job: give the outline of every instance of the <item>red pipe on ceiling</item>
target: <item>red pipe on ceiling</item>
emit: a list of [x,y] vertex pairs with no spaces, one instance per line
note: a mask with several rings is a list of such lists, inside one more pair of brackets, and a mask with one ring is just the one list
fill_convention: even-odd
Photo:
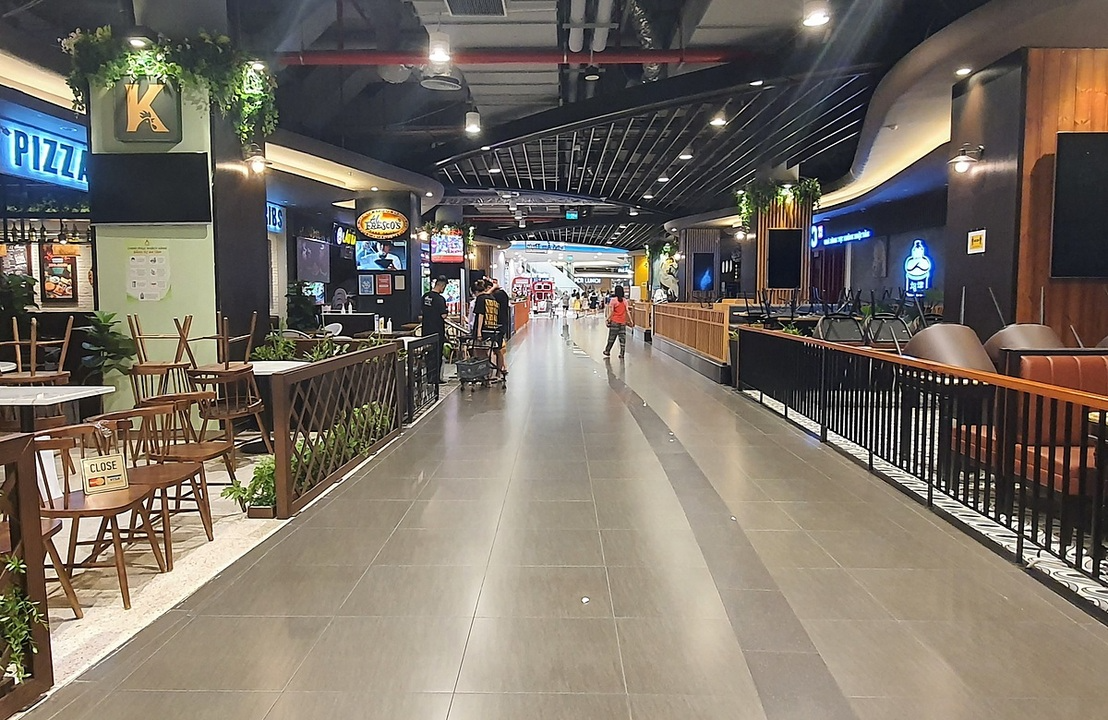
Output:
[[[600,53],[570,53],[559,50],[481,49],[455,51],[450,62],[454,65],[492,65],[515,64],[540,65],[575,64],[617,65],[653,63],[661,64],[676,63],[709,64],[725,63],[752,58],[753,54],[749,50],[727,47],[669,50],[610,49]],[[279,54],[279,62],[284,65],[319,66],[342,66],[423,65],[427,63],[426,54],[417,52],[366,50],[319,50]]]

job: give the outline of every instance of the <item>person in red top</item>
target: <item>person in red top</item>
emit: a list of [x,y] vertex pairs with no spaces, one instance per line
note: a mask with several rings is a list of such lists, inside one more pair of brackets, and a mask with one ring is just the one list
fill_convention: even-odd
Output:
[[624,287],[616,286],[614,290],[614,296],[605,306],[605,312],[609,333],[607,344],[604,353],[604,357],[610,357],[613,346],[618,338],[620,345],[620,358],[624,358],[626,347],[626,328],[633,326],[628,303],[625,298]]

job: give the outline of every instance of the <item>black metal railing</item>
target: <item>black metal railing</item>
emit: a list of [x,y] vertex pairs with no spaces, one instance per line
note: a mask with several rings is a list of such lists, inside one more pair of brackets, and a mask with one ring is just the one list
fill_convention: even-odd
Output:
[[406,344],[406,423],[412,423],[420,415],[435,404],[440,396],[440,387],[442,354],[439,335],[430,335]]
[[1097,584],[1108,586],[1105,487],[1108,470],[1108,396],[1063,387],[1075,378],[1103,377],[1108,385],[1108,358],[1104,352],[1096,354],[1058,350],[1023,358],[1021,377],[969,371],[885,353],[752,328],[739,329],[739,387],[780,404],[785,415],[825,441],[832,442],[877,473],[907,484],[930,506],[953,507],[961,518],[986,517],[1011,541],[1008,548],[1018,562],[1053,559]]

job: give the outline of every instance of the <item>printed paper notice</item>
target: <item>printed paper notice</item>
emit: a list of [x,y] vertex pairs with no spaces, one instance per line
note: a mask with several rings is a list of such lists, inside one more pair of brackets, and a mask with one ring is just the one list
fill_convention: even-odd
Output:
[[170,288],[170,271],[169,250],[167,246],[154,246],[148,242],[142,245],[129,247],[129,264],[127,282],[127,295],[141,301],[160,301],[166,297]]

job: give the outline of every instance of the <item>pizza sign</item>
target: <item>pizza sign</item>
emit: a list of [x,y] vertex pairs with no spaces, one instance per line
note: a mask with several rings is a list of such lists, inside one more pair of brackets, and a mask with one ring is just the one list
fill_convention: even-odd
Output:
[[406,216],[398,211],[386,208],[370,209],[357,218],[357,228],[364,236],[378,240],[385,240],[395,238],[407,232],[409,228],[409,222]]

